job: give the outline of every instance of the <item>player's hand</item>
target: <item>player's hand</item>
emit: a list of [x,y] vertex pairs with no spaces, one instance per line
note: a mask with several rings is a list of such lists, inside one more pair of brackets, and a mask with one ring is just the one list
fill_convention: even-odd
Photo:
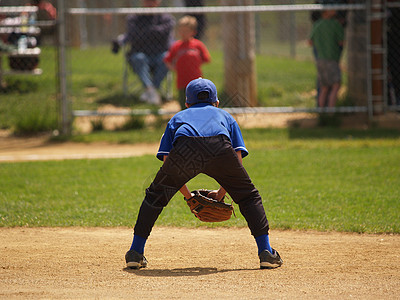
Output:
[[214,199],[218,201],[221,201],[224,196],[224,194],[220,193],[220,190],[213,190],[209,192],[207,196]]

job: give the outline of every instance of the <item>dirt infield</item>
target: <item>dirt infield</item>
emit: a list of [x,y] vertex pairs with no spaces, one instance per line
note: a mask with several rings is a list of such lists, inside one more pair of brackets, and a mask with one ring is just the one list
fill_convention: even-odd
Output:
[[[271,230],[271,243],[280,253],[284,261],[283,267],[272,270],[259,270],[256,245],[247,228],[241,229],[194,229],[155,227],[148,241],[145,254],[149,262],[148,268],[140,270],[129,270],[125,268],[124,255],[131,242],[132,228],[0,228],[0,299],[375,299],[400,299],[400,235],[375,235]],[[60,159],[123,157],[155,153],[159,145],[116,145],[102,144],[48,143],[46,138],[19,139],[0,134],[0,162]]]
[[48,160],[83,159],[108,158],[119,158],[137,156],[156,153],[158,148],[158,144],[119,144],[101,143],[99,142],[90,144],[86,143],[82,143],[64,142],[60,143],[54,142],[49,142],[49,136],[45,135],[37,137],[25,138],[18,138],[10,136],[0,136],[0,163],[5,162]]
[[271,231],[271,244],[280,252],[285,264],[280,268],[272,270],[260,270],[256,253],[257,249],[254,240],[247,229],[192,229],[155,227],[148,241],[145,254],[150,263],[147,269],[129,270],[125,268],[124,255],[131,241],[132,230],[128,228],[0,228],[1,243],[0,250],[1,271],[0,282],[0,299],[110,299],[302,299],[400,299],[400,235],[367,235],[331,233],[282,231]]

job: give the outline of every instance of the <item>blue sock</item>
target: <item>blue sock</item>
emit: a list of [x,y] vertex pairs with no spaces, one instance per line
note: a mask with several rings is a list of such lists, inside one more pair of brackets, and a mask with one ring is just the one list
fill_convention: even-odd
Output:
[[258,254],[259,254],[264,250],[266,249],[267,250],[271,253],[272,253],[272,249],[269,242],[269,235],[265,234],[260,236],[259,236],[255,238],[257,244],[258,250]]
[[133,241],[130,250],[134,250],[140,254],[143,254],[144,252],[145,242],[146,244],[147,239],[141,237],[136,235],[134,235]]

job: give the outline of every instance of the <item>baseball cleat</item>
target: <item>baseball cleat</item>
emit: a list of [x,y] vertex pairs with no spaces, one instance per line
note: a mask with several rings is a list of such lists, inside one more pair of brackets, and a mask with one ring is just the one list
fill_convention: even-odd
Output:
[[126,263],[128,268],[135,269],[145,268],[147,265],[147,261],[143,254],[141,254],[137,252],[134,250],[130,250],[126,253],[125,257]]
[[283,262],[279,254],[276,250],[272,249],[273,250],[273,254],[268,251],[269,250],[264,250],[259,254],[260,264],[260,269],[271,269],[276,268],[281,266]]

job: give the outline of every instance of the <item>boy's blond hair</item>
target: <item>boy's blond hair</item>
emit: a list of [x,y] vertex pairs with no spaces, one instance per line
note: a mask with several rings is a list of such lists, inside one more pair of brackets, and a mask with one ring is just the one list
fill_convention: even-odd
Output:
[[196,31],[197,29],[197,21],[195,17],[186,15],[179,19],[178,26],[185,26],[190,28],[191,30]]

